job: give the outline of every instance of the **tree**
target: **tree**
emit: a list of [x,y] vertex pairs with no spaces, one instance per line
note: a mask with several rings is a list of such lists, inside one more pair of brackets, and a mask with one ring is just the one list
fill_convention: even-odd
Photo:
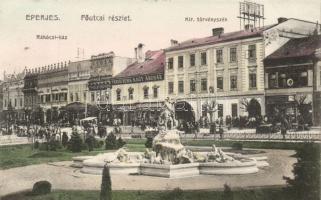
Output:
[[126,143],[120,136],[117,141],[117,148],[119,148],[123,147]]
[[108,165],[106,164],[104,167],[102,177],[101,189],[100,196],[100,200],[112,200],[112,185],[111,181],[110,172]]
[[305,95],[300,95],[296,97],[295,100],[298,110],[298,111],[301,116],[303,120],[302,124],[303,123],[307,123],[311,124],[312,122],[312,117],[309,111],[310,110],[312,106],[312,102],[307,100],[307,96]]
[[289,195],[291,195],[290,199],[301,200],[301,199],[308,200],[318,200],[320,196],[320,145],[312,143],[307,143],[299,147],[296,151],[295,157],[297,158],[297,163],[295,163],[292,171],[294,175],[294,178],[284,177],[288,185],[286,189]]
[[63,132],[62,139],[62,143],[63,147],[66,147],[68,143],[68,138],[69,140],[67,133],[65,132]]
[[105,143],[105,149],[108,150],[116,149],[117,147],[117,143],[116,136],[111,132],[107,137]]
[[69,149],[73,152],[81,152],[82,148],[82,143],[83,143],[81,138],[77,131],[75,129],[72,133],[71,140],[70,138],[69,145]]

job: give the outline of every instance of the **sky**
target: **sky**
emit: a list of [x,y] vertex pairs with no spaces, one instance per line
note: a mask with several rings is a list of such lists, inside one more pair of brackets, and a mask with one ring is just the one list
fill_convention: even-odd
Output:
[[[81,59],[89,59],[93,55],[114,51],[117,56],[134,57],[134,49],[139,42],[144,44],[144,50],[151,50],[164,49],[170,45],[170,39],[181,41],[193,38],[210,36],[212,28],[224,27],[225,32],[236,31],[240,29],[238,16],[239,12],[239,0],[90,0],[0,0],[0,79],[3,79],[3,72],[10,73],[19,73],[26,67],[30,69],[69,60],[74,61]],[[315,0],[296,0],[289,0],[285,1],[275,0],[257,0],[254,2],[264,4],[265,14],[265,25],[276,23],[278,17],[296,18],[314,22],[321,21],[321,0]],[[225,22],[193,22],[185,21],[186,17],[200,17],[227,18]],[[46,21],[26,20],[26,15],[58,15],[60,20],[54,21]],[[81,21],[81,15],[90,15],[105,16],[105,21]],[[37,39],[37,35],[58,35],[67,36],[67,40],[56,40]],[[131,21],[112,22],[108,20],[108,16],[130,16]],[[78,57],[78,48],[83,49]]]

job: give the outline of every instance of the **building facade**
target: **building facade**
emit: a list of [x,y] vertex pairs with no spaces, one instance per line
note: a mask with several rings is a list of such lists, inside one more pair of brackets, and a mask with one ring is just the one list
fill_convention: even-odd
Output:
[[24,100],[24,95],[23,91],[24,85],[24,77],[26,73],[26,69],[22,73],[16,74],[4,75],[3,92],[3,111],[5,120],[10,123],[14,123],[17,124],[22,123],[25,121]]
[[36,112],[39,105],[40,101],[38,94],[38,78],[40,70],[36,69],[31,69],[33,70],[27,70],[24,79],[24,86],[23,90],[24,96],[24,106],[26,121],[33,124],[39,122],[39,119],[37,122],[37,114]]
[[313,35],[308,37],[291,39],[287,43],[270,55],[264,60],[266,81],[265,80],[266,90],[266,103],[268,114],[273,115],[276,111],[283,112],[292,121],[296,122],[302,120],[307,124],[312,124],[320,126],[321,99],[320,92],[321,87],[320,84],[320,59],[321,37],[320,35]]
[[64,116],[63,112],[60,112],[62,108],[66,106],[68,101],[68,64],[70,64],[66,62],[62,63],[53,64],[49,66],[43,68],[39,74],[38,81],[38,91],[40,112],[42,116],[42,123],[54,123],[58,122],[58,119],[66,118],[68,116]]
[[142,46],[139,45],[137,49],[137,62],[130,65],[124,70],[112,78],[111,82],[112,86],[112,108],[115,114],[114,118],[118,118],[121,119],[123,125],[130,125],[134,123],[137,125],[143,122],[151,125],[155,124],[156,120],[164,102],[165,97],[164,94],[164,77],[165,55],[164,50],[152,51],[147,51],[143,56]]
[[[224,28],[216,28],[212,30],[212,36],[184,41],[179,43],[175,40],[171,40],[171,46],[166,49],[166,57],[165,82],[167,96],[173,99],[179,104],[178,108],[183,106],[183,110],[190,112],[188,115],[193,117],[185,120],[199,119],[206,114],[205,107],[215,101],[215,108],[214,119],[221,117],[225,119],[227,115],[232,117],[247,116],[265,115],[265,78],[263,62],[264,58],[286,43],[291,38],[296,38],[305,37],[315,29],[316,24],[295,19],[291,19],[279,18],[278,23],[273,25],[259,28],[253,28],[246,26],[244,30],[228,33],[224,33]],[[249,112],[249,106],[254,108],[255,112]]]

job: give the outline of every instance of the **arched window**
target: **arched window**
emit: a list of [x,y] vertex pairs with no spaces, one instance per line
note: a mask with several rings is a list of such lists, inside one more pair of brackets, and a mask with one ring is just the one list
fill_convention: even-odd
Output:
[[148,99],[149,97],[149,87],[148,86],[144,86],[143,90],[144,92],[144,99]]
[[128,94],[129,100],[133,100],[133,94],[134,90],[131,86],[128,90]]
[[116,100],[119,101],[121,100],[121,89],[118,88],[116,91]]

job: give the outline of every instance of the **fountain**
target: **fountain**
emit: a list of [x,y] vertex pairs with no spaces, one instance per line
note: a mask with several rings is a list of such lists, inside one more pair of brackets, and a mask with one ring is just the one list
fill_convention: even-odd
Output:
[[106,163],[109,165],[111,174],[135,174],[155,176],[173,178],[190,176],[194,176],[202,174],[247,174],[259,172],[259,167],[264,167],[269,165],[266,157],[251,157],[233,153],[226,153],[212,144],[212,150],[208,152],[193,152],[182,145],[177,130],[173,129],[176,122],[173,116],[173,110],[165,102],[164,109],[159,118],[158,125],[159,134],[155,136],[151,150],[146,149],[144,153],[134,152],[127,152],[125,148],[121,148],[115,152],[99,154],[96,156],[90,156],[74,157],[72,166],[80,168],[82,173],[97,174],[101,174],[103,168]]

